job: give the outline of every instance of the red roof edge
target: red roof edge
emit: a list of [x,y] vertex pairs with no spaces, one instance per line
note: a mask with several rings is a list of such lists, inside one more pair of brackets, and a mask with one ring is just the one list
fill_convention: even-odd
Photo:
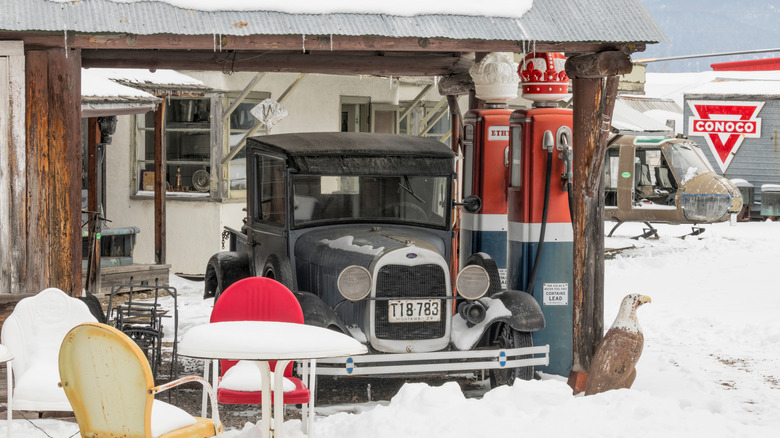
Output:
[[766,58],[764,59],[760,59],[740,61],[731,62],[715,63],[711,64],[711,68],[715,71],[767,71],[780,70],[780,58]]

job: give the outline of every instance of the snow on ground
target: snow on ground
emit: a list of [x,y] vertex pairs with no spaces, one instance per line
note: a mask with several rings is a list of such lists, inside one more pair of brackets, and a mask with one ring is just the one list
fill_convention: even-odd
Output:
[[[643,224],[623,224],[606,243],[607,248],[628,248],[606,261],[605,322],[609,327],[625,294],[635,292],[652,296],[652,303],[639,309],[639,320],[645,334],[645,347],[632,389],[612,391],[589,397],[573,395],[563,378],[545,375],[543,380],[516,383],[513,387],[503,387],[487,392],[480,398],[466,398],[455,382],[436,387],[418,383],[405,385],[393,399],[376,404],[319,407],[315,430],[318,438],[476,437],[510,436],[579,437],[736,437],[743,438],[776,437],[780,435],[780,324],[776,315],[780,312],[780,289],[778,279],[780,255],[780,222],[708,224],[702,236],[678,238],[691,230],[688,226],[658,225],[659,240],[633,240],[629,237],[640,234]],[[202,300],[202,284],[172,276],[171,283],[179,290],[180,335],[193,325],[207,321],[212,300]],[[35,420],[51,437],[69,437],[78,430],[74,424],[55,420]],[[38,437],[46,436],[24,420],[15,420],[15,436]],[[225,431],[228,438],[250,438],[258,432],[250,422],[242,428]],[[285,422],[285,437],[304,437],[299,419]],[[5,423],[0,421],[0,435],[5,433]]]

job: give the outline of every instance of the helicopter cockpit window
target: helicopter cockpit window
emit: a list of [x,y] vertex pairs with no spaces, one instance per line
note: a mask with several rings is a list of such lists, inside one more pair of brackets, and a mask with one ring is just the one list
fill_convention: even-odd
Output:
[[619,180],[618,178],[620,173],[619,168],[619,149],[609,149],[607,153],[607,160],[604,167],[605,173],[604,177],[605,179],[605,206],[613,207],[617,207],[617,195]]
[[635,201],[638,203],[650,203],[662,205],[668,205],[674,202],[674,195],[677,189],[674,179],[664,155],[660,149],[637,149],[635,159]]
[[686,144],[674,144],[667,148],[667,152],[672,165],[683,184],[701,174],[712,171],[709,165],[701,156],[696,147]]

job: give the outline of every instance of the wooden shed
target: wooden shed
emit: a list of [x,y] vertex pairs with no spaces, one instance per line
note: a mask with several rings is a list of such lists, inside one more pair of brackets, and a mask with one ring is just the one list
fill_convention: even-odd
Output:
[[[469,88],[468,68],[489,52],[563,51],[569,57],[566,70],[572,81],[574,101],[575,218],[574,229],[575,373],[586,371],[593,351],[603,331],[603,206],[599,192],[606,138],[617,91],[618,75],[631,71],[630,55],[666,38],[638,0],[545,0],[504,2],[506,11],[489,10],[485,4],[465,11],[444,1],[441,10],[413,15],[366,4],[363,13],[324,9],[313,13],[291,10],[227,10],[225,1],[207,11],[179,7],[187,1],[152,1],[118,2],[110,0],[6,0],[0,3],[0,146],[0,296],[13,298],[54,285],[74,295],[81,295],[81,103],[80,69],[93,67],[275,72],[437,76],[441,94],[471,94],[470,108],[482,105]],[[155,176],[155,234],[157,263],[165,262],[165,192],[162,188],[162,166]],[[457,149],[460,135],[452,135],[452,146]]]

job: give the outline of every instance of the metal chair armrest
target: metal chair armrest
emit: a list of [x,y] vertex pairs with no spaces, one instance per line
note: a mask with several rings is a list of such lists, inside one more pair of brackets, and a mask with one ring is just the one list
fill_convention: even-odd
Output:
[[216,392],[210,383],[202,377],[198,376],[187,376],[157,386],[151,389],[152,394],[157,394],[164,391],[179,385],[195,381],[200,383],[208,392],[212,410],[212,420],[215,424],[216,433],[218,438],[222,438],[223,428],[219,415],[217,403],[217,397]]

